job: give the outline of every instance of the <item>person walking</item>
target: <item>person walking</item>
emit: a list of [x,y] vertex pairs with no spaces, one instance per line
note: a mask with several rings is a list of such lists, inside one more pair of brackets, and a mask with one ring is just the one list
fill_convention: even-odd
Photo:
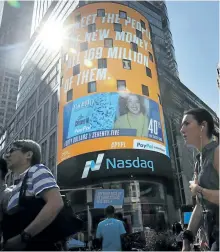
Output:
[[[51,172],[46,166],[41,164],[41,149],[38,143],[31,140],[17,140],[12,145],[11,149],[5,154],[5,159],[10,170],[19,177],[20,181],[13,188],[12,193],[7,208],[7,212],[4,216],[3,221],[4,227],[3,231],[4,243],[4,250],[12,250],[14,251],[21,250],[40,251],[49,251],[57,249],[55,245],[47,236],[44,241],[36,239],[41,233],[43,231],[53,222],[63,207],[63,201],[57,184],[54,177]],[[28,218],[30,218],[31,212],[36,211],[33,206],[36,199],[41,199],[44,203],[41,209],[37,214],[34,220],[31,220],[23,230],[18,230],[21,225],[27,222]],[[21,221],[20,217],[21,210],[25,208],[27,216]],[[24,198],[20,198],[22,193],[24,193]],[[26,178],[26,184],[23,183]]]
[[126,233],[129,234],[132,232],[130,230],[132,229],[130,227],[127,219],[122,216],[124,215],[120,212],[116,212],[118,213],[115,213],[115,218],[121,221],[122,221],[123,224],[125,229]]
[[102,243],[102,251],[121,251],[122,249],[121,239],[121,235],[126,234],[126,232],[123,224],[122,221],[115,219],[115,211],[114,207],[110,205],[105,209],[105,213],[107,218],[99,223],[98,226],[96,234],[96,238],[100,239]]
[[[209,112],[201,108],[195,108],[197,109],[192,109],[184,113],[180,132],[181,132],[187,145],[193,146],[197,149],[199,153],[196,157],[197,160],[195,166],[195,176],[193,181],[190,181],[190,186],[189,186],[193,196],[196,195],[196,205],[191,216],[187,230],[184,231],[183,236],[183,246],[182,250],[186,251],[190,250],[190,244],[193,242],[199,228],[202,224],[210,242],[209,246],[212,251],[219,251],[219,143],[212,139],[213,135],[219,138],[219,134],[215,131],[213,118]],[[210,241],[214,238],[214,242]]]

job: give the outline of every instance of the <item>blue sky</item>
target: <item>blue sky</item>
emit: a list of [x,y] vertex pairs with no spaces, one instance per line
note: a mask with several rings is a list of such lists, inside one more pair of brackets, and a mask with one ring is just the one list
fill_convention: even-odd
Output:
[[174,45],[180,78],[183,83],[219,115],[219,95],[217,87],[217,73],[216,68],[219,61],[219,3],[216,1],[167,1],[167,6],[172,34],[173,36]]

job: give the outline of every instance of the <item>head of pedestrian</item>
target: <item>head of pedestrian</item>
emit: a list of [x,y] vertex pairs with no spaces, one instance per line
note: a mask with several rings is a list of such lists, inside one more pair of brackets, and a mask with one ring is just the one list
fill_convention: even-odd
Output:
[[10,149],[6,153],[4,157],[7,163],[8,169],[9,169],[15,173],[21,174],[22,173],[30,167],[40,163],[41,161],[41,148],[39,144],[32,140],[16,140],[18,141],[14,141]]
[[116,214],[115,212],[115,218],[119,220],[123,221],[123,214],[121,212],[117,212]]
[[115,208],[112,206],[110,204],[107,208],[106,206],[105,213],[107,217],[108,218],[114,218],[115,214]]
[[4,183],[5,185],[5,177],[8,172],[7,165],[6,161],[2,158],[0,158],[0,185],[1,187]]

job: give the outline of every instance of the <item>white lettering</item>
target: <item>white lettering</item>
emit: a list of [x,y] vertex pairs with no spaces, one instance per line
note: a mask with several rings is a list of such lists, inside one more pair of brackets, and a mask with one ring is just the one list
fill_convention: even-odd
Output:
[[104,30],[99,30],[99,40],[104,40],[104,38],[108,38],[109,36],[109,34],[110,30],[108,29],[109,30],[106,29],[102,29]]
[[125,19],[125,24],[126,26],[131,23],[131,18],[129,17],[127,17],[126,21]]
[[89,78],[89,70],[85,71],[82,71],[82,75],[81,80],[82,83],[88,82]]
[[137,63],[142,64],[143,62],[143,55],[140,53],[138,53],[137,57],[138,55],[137,59]]
[[103,69],[98,69],[97,71],[97,75],[96,75],[98,80],[106,80],[107,76],[107,68]]
[[132,43],[132,33],[128,32],[127,31],[126,38],[126,42],[130,43],[131,41]]
[[92,33],[92,38],[91,39],[94,43],[97,39],[97,31]]
[[132,28],[134,28],[135,30],[136,26],[135,27],[136,20],[132,19]]
[[111,58],[115,58],[116,60],[118,52],[118,47],[113,47],[115,48],[109,48],[108,51],[108,56],[106,57]]
[[89,69],[85,71],[82,71],[79,75],[78,73],[77,84],[78,85],[90,82],[91,81],[105,80],[107,77],[107,68],[103,69],[99,69],[94,68],[90,69]]
[[121,32],[116,32],[116,35],[115,40],[118,40],[125,41],[125,32],[123,31]]
[[114,23],[115,14],[113,13],[108,13],[107,16],[107,23]]
[[89,79],[90,83],[91,81],[95,81],[95,77],[94,79],[95,74],[94,71],[96,71],[96,68],[92,69],[91,68]]
[[146,51],[148,48],[148,42],[144,40],[144,47]]
[[144,55],[144,63],[143,64],[148,67],[149,63],[148,65],[148,57]]
[[86,26],[85,24],[86,18],[87,17],[82,17],[81,19],[81,23],[80,27],[82,28]]

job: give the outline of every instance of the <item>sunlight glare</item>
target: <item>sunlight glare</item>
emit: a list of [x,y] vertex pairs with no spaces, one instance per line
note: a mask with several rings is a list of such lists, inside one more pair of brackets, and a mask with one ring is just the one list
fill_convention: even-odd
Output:
[[56,50],[60,48],[62,44],[64,36],[62,25],[57,22],[48,22],[50,23],[46,23],[42,30],[42,31],[40,34],[40,38],[42,42],[44,47],[48,49]]

